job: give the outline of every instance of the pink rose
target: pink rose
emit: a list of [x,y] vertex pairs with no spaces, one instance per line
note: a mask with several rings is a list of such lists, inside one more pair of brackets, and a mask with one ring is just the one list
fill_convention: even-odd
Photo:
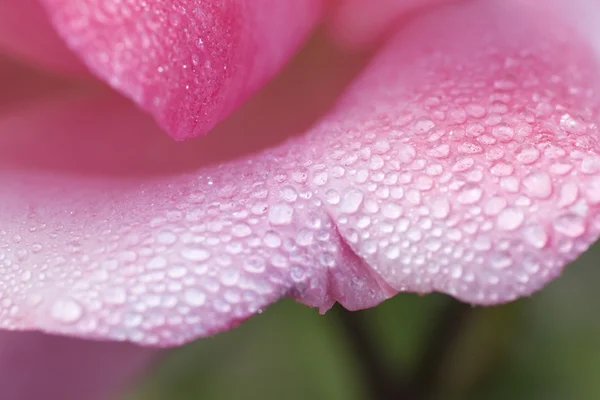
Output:
[[[161,347],[174,346],[231,328],[286,295],[325,312],[336,302],[351,310],[372,307],[400,292],[443,292],[470,304],[489,305],[511,301],[539,290],[600,236],[599,37],[600,6],[593,0],[498,0],[457,2],[282,0],[4,0],[0,6],[0,50],[21,62],[1,57],[0,130],[0,327]],[[91,386],[99,400],[137,371],[159,350],[131,345],[91,342],[36,333],[3,333],[0,348],[0,363],[13,365],[2,399],[34,400],[53,390],[51,399],[89,399]],[[89,365],[61,356],[75,384],[66,386],[46,373],[57,367],[51,354],[83,353]],[[321,33],[284,69],[320,21],[326,21]]]

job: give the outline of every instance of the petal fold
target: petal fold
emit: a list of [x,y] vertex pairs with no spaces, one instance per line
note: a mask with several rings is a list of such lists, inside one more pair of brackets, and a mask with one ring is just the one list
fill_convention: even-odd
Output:
[[161,126],[174,138],[180,140],[204,134],[274,75],[293,54],[318,20],[322,11],[321,0],[284,1],[274,0],[245,1],[241,0],[211,1],[185,0],[174,2],[136,0],[127,2],[98,0],[43,0],[56,28],[73,50],[78,53],[93,72],[153,114]]

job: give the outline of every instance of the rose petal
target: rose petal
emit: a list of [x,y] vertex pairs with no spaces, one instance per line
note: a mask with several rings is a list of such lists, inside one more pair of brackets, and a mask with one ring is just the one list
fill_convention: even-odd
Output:
[[243,0],[211,1],[184,0],[174,3],[157,0],[122,2],[98,0],[43,0],[58,31],[96,74],[137,102],[143,108],[151,112],[170,135],[177,139],[189,138],[205,133],[274,75],[295,51],[314,25],[321,13],[321,0],[294,1],[260,0],[249,2]]
[[484,5],[471,5],[439,11],[419,24],[410,26],[393,41],[340,105],[335,134],[329,134],[329,144],[322,145],[330,161],[324,161],[330,170],[336,166],[346,171],[341,178],[330,180],[323,186],[337,194],[328,211],[353,250],[398,291],[440,291],[475,304],[494,304],[532,293],[560,273],[562,268],[597,239],[599,231],[600,169],[598,123],[597,61],[575,33],[539,5],[496,1]]
[[131,344],[89,341],[30,332],[0,332],[0,384],[2,388],[2,398],[6,400],[39,400],[43,399],[56,400],[105,400],[121,391],[148,366],[149,362],[159,354],[157,350],[139,347]]
[[[231,140],[224,133],[180,146],[161,139],[155,127],[126,104],[110,95],[65,98],[1,118],[0,131],[11,133],[0,146],[1,183],[6,195],[0,198],[0,262],[5,295],[0,320],[2,326],[169,345],[229,328],[286,294],[325,311],[335,300],[352,309],[369,307],[400,291],[440,291],[475,304],[494,304],[532,293],[560,273],[562,267],[596,240],[600,231],[599,170],[597,64],[585,42],[540,10],[516,2],[492,1],[444,9],[418,20],[397,35],[343,97],[333,112],[305,134],[258,153],[227,161]],[[269,121],[284,105],[278,96],[265,113],[253,113]],[[252,124],[228,125],[240,136],[254,133]],[[220,163],[195,167],[205,158],[220,157]],[[169,169],[159,170],[169,160]]]
[[[594,0],[576,0],[572,1],[562,0],[549,0],[546,4],[554,9],[570,22],[573,27],[591,39],[592,44],[595,48],[597,53],[600,53],[600,3]],[[535,0],[521,0],[526,2],[535,3]]]
[[37,0],[1,0],[0,5],[0,54],[6,53],[15,55],[44,67],[64,72],[80,74],[86,69],[60,38],[51,25],[44,10]]

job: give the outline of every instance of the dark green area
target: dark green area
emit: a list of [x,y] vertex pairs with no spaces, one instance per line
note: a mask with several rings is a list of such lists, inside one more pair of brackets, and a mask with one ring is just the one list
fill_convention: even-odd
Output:
[[[436,383],[437,400],[501,400],[514,399],[541,400],[600,399],[600,320],[597,309],[600,304],[600,244],[567,268],[563,276],[533,296],[507,305],[487,308],[475,308],[470,313],[447,357],[439,360],[442,379]],[[172,351],[126,400],[299,399],[355,400],[372,399],[369,389],[363,378],[358,359],[336,312],[322,316],[316,311],[290,301],[283,301],[245,323],[238,329],[190,344]],[[398,296],[363,314],[366,329],[380,358],[390,370],[408,374],[421,355],[434,322],[447,299],[440,295],[419,296],[406,294]]]

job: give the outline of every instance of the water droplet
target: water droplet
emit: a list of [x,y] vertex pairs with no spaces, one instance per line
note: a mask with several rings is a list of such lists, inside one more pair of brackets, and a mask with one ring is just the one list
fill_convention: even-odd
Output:
[[453,108],[455,109],[450,109],[448,112],[448,122],[452,124],[459,125],[464,124],[467,120],[467,114],[464,109],[458,108]]
[[122,288],[118,287],[114,287],[106,290],[103,294],[103,299],[106,303],[111,304],[116,304],[120,305],[125,303],[127,299],[126,291]]
[[448,200],[444,198],[438,198],[432,202],[431,207],[432,217],[439,219],[443,219],[447,218],[450,213],[450,204]]
[[183,298],[186,303],[191,306],[195,307],[199,307],[205,304],[206,298],[205,293],[197,289],[193,288],[190,288],[185,290]]
[[438,238],[434,237],[429,237],[431,238],[428,238],[425,244],[426,249],[432,252],[436,252],[440,249],[442,245],[442,241]]
[[496,161],[501,159],[504,158],[505,154],[503,149],[498,147],[493,147],[488,150],[486,154],[486,158],[491,161]]
[[318,186],[321,186],[327,183],[328,179],[328,175],[326,171],[320,171],[316,173],[315,174],[313,178],[313,183]]
[[249,236],[252,232],[250,226],[244,223],[240,223],[233,226],[232,231],[233,235],[240,238]]
[[554,175],[563,176],[569,173],[573,169],[573,165],[572,164],[564,163],[555,163],[550,166],[550,172]]
[[374,155],[376,156],[372,156],[369,160],[369,169],[376,171],[377,170],[381,169],[385,164],[385,163],[384,159],[380,156]]
[[236,268],[229,268],[221,271],[220,280],[223,285],[228,286],[233,286],[237,284],[240,277],[240,273],[238,269]]
[[546,199],[550,197],[553,192],[553,185],[550,177],[547,173],[543,172],[535,172],[526,176],[523,180],[523,184],[528,194],[536,198],[542,199]]
[[459,159],[454,165],[452,169],[456,172],[463,172],[469,169],[473,166],[475,162],[473,158],[469,157],[464,157],[466,158]]
[[263,239],[264,242],[267,247],[274,248],[278,248],[281,244],[282,243],[281,239],[277,233],[269,231],[265,235]]
[[459,152],[463,153],[464,154],[478,154],[483,152],[483,151],[482,147],[474,143],[470,142],[462,142],[458,147]]
[[307,180],[308,175],[307,171],[303,169],[304,170],[297,170],[293,171],[291,175],[293,180],[296,182],[301,184],[306,182]]
[[505,124],[501,124],[501,125],[494,126],[492,130],[492,136],[493,136],[497,139],[502,142],[508,142],[512,140],[515,134],[513,128]]
[[520,184],[520,180],[513,176],[508,176],[510,177],[502,177],[500,180],[500,185],[503,189],[507,191],[507,192],[516,193],[519,191]]
[[432,149],[428,150],[428,155],[432,157],[442,159],[447,158],[450,152],[450,146],[447,144],[441,144]]
[[402,214],[402,209],[399,205],[392,203],[387,203],[382,206],[382,213],[384,217],[391,219],[395,219],[399,218]]
[[595,174],[600,173],[600,156],[596,155],[590,155],[584,157],[581,163],[581,167],[580,168],[583,173],[591,175]]
[[286,186],[281,189],[280,194],[283,200],[287,201],[288,202],[293,202],[297,200],[298,195],[296,191],[293,187],[289,186]]
[[570,182],[566,182],[561,188],[559,197],[558,206],[562,208],[570,206],[575,203],[579,196],[579,188],[577,184]]
[[486,109],[482,105],[476,104],[470,104],[466,106],[466,111],[469,116],[476,118],[481,118],[485,117],[487,113]]
[[290,205],[286,204],[277,204],[270,207],[269,212],[269,220],[271,224],[276,225],[287,225],[291,223],[293,219],[294,209]]
[[266,264],[265,262],[262,258],[254,256],[250,256],[244,260],[244,268],[247,272],[254,273],[261,273],[265,271],[266,269]]
[[503,78],[505,79],[500,79],[495,81],[493,85],[495,89],[502,91],[509,91],[514,90],[517,86],[514,80],[510,78]]
[[435,127],[435,123],[431,120],[427,118],[419,118],[419,119],[415,121],[414,127],[417,134],[423,134],[428,132]]
[[52,305],[50,312],[50,316],[56,321],[60,323],[67,324],[72,324],[80,320],[83,315],[83,308],[78,302],[71,298],[62,297],[56,300]]
[[399,258],[400,254],[400,248],[397,246],[391,245],[386,248],[385,253],[386,256],[388,260],[395,260]]
[[521,150],[517,155],[517,160],[521,163],[527,165],[531,164],[535,162],[539,159],[540,155],[540,151],[537,149],[533,147],[526,147]]
[[290,275],[292,279],[292,281],[296,283],[300,283],[304,281],[306,277],[306,273],[303,269],[296,266],[295,266],[291,268]]
[[585,190],[586,196],[590,203],[595,205],[600,203],[600,177],[596,176],[589,179],[585,186]]
[[383,154],[387,153],[390,149],[391,147],[388,141],[384,140],[379,140],[374,143],[373,147],[373,151],[377,154]]
[[185,259],[190,261],[199,262],[205,261],[209,259],[211,255],[209,251],[201,247],[184,247],[181,251],[181,256]]
[[585,223],[584,219],[578,215],[573,213],[568,213],[560,216],[553,221],[554,228],[557,232],[562,234],[568,237],[575,238],[581,236],[586,231]]
[[420,205],[421,203],[421,193],[417,190],[411,189],[406,192],[406,200],[410,203],[414,205]]
[[496,253],[492,253],[490,256],[490,262],[492,267],[496,269],[503,269],[507,268],[511,266],[513,262],[509,254],[507,253],[502,252],[498,252]]
[[161,269],[166,267],[167,265],[167,261],[164,257],[160,256],[156,256],[149,260],[147,264],[147,268],[150,269]]
[[398,151],[398,160],[402,163],[406,164],[410,163],[415,159],[416,155],[416,151],[414,147],[412,145],[408,144],[404,144],[399,146]]
[[458,195],[457,200],[459,203],[467,205],[477,203],[481,199],[483,192],[479,186],[469,184],[464,186],[464,187]]
[[168,245],[174,244],[177,240],[177,236],[171,232],[169,231],[160,231],[157,235],[157,239],[159,243],[163,244]]
[[296,237],[296,243],[301,246],[308,246],[312,244],[314,239],[314,237],[313,232],[308,229],[302,229],[297,232]]
[[523,212],[518,209],[512,208],[506,208],[499,213],[497,219],[497,224],[500,229],[508,231],[512,231],[520,227],[524,220],[524,216]]
[[579,134],[586,132],[586,127],[584,121],[580,117],[576,116],[572,116],[568,113],[564,113],[560,119],[560,123],[564,130],[567,132]]
[[548,236],[543,226],[539,225],[529,225],[523,229],[525,239],[533,246],[539,249],[543,248],[547,245],[548,241]]
[[328,189],[325,194],[325,198],[328,204],[335,205],[339,204],[340,200],[340,196],[338,192],[336,190],[332,189]]
[[352,188],[344,193],[340,207],[340,211],[342,212],[351,214],[357,212],[363,202],[364,196],[363,192],[360,189]]
[[361,216],[357,221],[357,227],[361,229],[364,229],[368,227],[371,223],[371,218],[368,216]]
[[491,171],[492,175],[503,177],[510,176],[514,171],[514,167],[511,165],[503,162],[499,162],[497,163],[496,163],[492,166]]

